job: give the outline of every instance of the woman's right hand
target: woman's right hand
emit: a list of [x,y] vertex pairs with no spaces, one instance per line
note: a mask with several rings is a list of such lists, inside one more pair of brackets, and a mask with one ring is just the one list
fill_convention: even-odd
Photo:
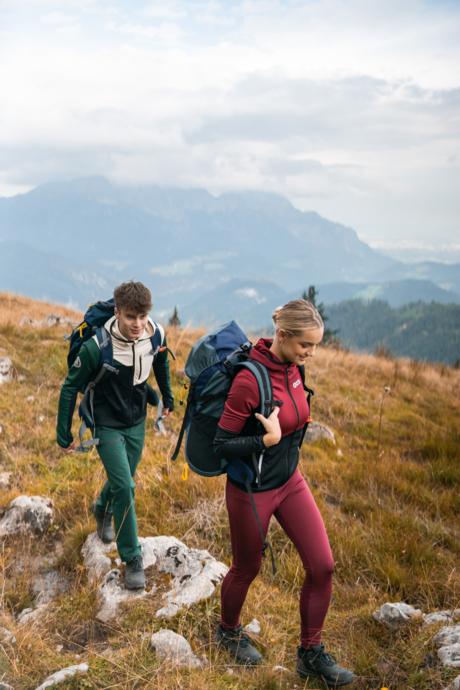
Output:
[[265,417],[259,413],[256,413],[255,416],[264,427],[267,433],[263,437],[264,446],[268,447],[275,445],[280,441],[282,434],[278,418],[279,412],[279,407],[274,407],[268,418]]

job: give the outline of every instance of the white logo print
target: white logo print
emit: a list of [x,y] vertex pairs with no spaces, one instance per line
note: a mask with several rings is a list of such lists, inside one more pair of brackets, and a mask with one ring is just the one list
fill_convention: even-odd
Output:
[[81,366],[81,361],[79,355],[75,360],[73,366],[76,368],[80,368]]
[[295,388],[299,385],[301,384],[301,380],[299,378],[297,381],[293,383],[293,388]]

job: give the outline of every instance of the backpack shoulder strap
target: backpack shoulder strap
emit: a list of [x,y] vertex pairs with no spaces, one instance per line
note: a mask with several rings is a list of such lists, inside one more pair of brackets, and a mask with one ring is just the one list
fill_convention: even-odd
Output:
[[165,333],[163,327],[158,324],[154,322],[149,320],[150,324],[153,326],[154,332],[150,338],[152,346],[152,353],[155,360],[158,353],[164,342],[165,338]]
[[248,359],[242,362],[241,362],[236,365],[237,368],[243,368],[249,370],[254,376],[258,385],[260,395],[261,407],[261,414],[267,418],[270,414],[275,402],[273,399],[273,388],[270,376],[267,368],[262,364],[252,359]]

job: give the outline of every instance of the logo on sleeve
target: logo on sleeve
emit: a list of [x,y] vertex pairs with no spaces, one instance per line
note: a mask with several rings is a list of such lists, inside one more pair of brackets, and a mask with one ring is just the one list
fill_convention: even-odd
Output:
[[81,366],[81,360],[79,356],[75,359],[73,366],[76,368],[80,368]]
[[293,383],[293,388],[295,388],[299,386],[301,384],[301,380],[299,378],[297,381]]

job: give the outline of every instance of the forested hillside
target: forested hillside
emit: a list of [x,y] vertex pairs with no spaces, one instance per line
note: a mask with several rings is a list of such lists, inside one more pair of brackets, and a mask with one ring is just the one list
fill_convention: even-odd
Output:
[[357,350],[365,350],[373,352],[376,346],[382,344],[395,355],[454,365],[460,357],[460,305],[432,303],[413,303],[392,309],[387,302],[376,300],[366,302],[359,300],[347,300],[337,304],[328,306],[326,312],[329,317],[328,326],[332,329],[339,329],[338,337],[342,339],[345,345]]
[[[262,666],[253,669],[234,666],[226,653],[216,650],[211,641],[220,615],[219,589],[205,601],[184,609],[170,619],[157,619],[154,614],[168,575],[144,599],[124,604],[120,617],[106,625],[96,618],[97,589],[89,580],[80,549],[95,527],[90,508],[105,478],[95,449],[88,455],[62,455],[56,446],[55,427],[59,390],[66,373],[67,344],[62,340],[63,327],[18,326],[23,316],[41,319],[52,312],[77,320],[79,315],[50,305],[0,294],[0,356],[13,360],[13,379],[0,385],[0,475],[7,476],[0,494],[0,518],[12,500],[21,495],[51,497],[55,514],[54,524],[43,534],[0,539],[1,626],[14,636],[0,642],[0,682],[19,690],[35,690],[49,674],[75,664],[88,664],[87,674],[62,682],[62,690],[120,689],[195,690],[279,690],[293,687],[324,690],[320,682],[303,682],[294,672],[299,630],[298,598],[303,578],[301,562],[292,544],[274,519],[269,530],[280,577],[274,580],[267,560],[251,588],[243,612],[244,624],[257,617],[262,627],[257,643],[265,660]],[[327,649],[356,673],[355,690],[385,687],[412,690],[443,690],[459,672],[440,665],[432,637],[441,625],[426,626],[419,620],[395,631],[374,620],[371,614],[386,602],[404,601],[428,613],[437,609],[457,609],[460,605],[459,460],[460,371],[440,365],[426,365],[406,359],[391,360],[324,348],[307,365],[307,381],[315,392],[311,416],[334,431],[336,443],[324,440],[303,444],[300,465],[325,521],[335,561],[333,596],[323,636]],[[151,409],[147,421],[147,441],[136,479],[136,509],[141,537],[173,535],[190,547],[201,549],[230,565],[230,539],[222,478],[203,479],[190,472],[185,478],[183,452],[175,464],[170,459],[183,412],[178,404],[171,418],[165,421],[166,437],[155,432],[156,410]],[[207,655],[209,663],[202,668],[177,670],[155,654],[150,644],[151,634],[167,627],[185,636],[196,653]],[[37,563],[49,558],[46,573],[65,582],[65,589],[56,593],[39,619],[24,627],[17,616],[27,608],[36,607]],[[174,393],[178,400],[184,380],[183,367],[191,345],[202,332],[169,328],[167,342],[178,358],[171,366]],[[388,308],[377,303],[369,306],[385,318]],[[434,326],[431,336],[435,344],[439,336]],[[417,315],[417,305],[406,311]]]

